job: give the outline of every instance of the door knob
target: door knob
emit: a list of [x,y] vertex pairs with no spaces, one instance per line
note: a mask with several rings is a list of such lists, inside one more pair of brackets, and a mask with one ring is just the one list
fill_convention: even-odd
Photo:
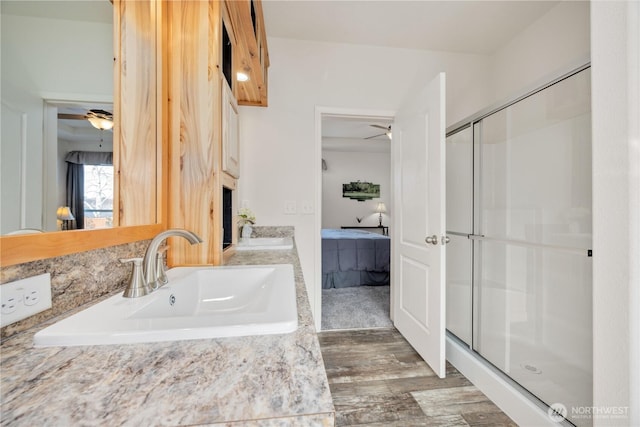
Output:
[[433,235],[425,238],[426,243],[429,244],[437,245],[438,243],[438,237],[437,235]]
[[445,235],[443,235],[441,239],[442,246],[443,245],[445,245],[450,242],[450,237]]

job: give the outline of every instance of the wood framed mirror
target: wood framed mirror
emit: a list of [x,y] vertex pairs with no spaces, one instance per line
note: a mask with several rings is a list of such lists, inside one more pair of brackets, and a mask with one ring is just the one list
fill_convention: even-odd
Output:
[[[166,185],[166,151],[163,125],[161,32],[162,13],[161,2],[146,0],[131,2],[114,0],[112,8],[113,24],[113,150],[114,179],[113,218],[113,229],[58,231],[25,235],[0,236],[0,264],[6,266],[151,238],[164,228],[164,189]],[[102,2],[88,1],[69,2],[59,1],[36,2],[2,1],[2,21],[3,65],[5,61],[5,43],[12,41],[11,37],[5,37],[5,32],[17,25],[9,19],[20,21],[35,20],[35,25],[43,25],[44,18],[69,19],[63,15],[62,5],[73,5],[73,14],[91,13],[87,10]],[[5,11],[11,12],[12,3],[30,5],[38,9],[39,16],[14,15],[10,18],[5,16]],[[50,90],[33,87],[32,96],[39,96],[43,99],[52,98]],[[75,55],[84,55],[78,46],[66,47]],[[3,80],[3,109],[6,84]],[[111,7],[110,1],[104,2]]]

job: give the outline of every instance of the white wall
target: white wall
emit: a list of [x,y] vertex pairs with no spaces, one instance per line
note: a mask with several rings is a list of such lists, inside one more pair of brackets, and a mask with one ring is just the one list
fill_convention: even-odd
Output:
[[[6,141],[0,147],[0,159],[2,163],[0,170],[1,199],[0,208],[0,234],[26,228],[26,200],[22,199],[25,177],[24,163],[26,159],[23,150],[25,146],[24,136],[26,128],[24,123],[26,119],[22,111],[8,104],[3,101],[0,114],[2,120],[0,141]],[[13,141],[9,145],[7,141]]]
[[[452,124],[495,102],[525,91],[558,74],[588,61],[590,48],[589,2],[562,2],[490,56],[461,55],[271,38],[269,42],[271,63],[269,80],[270,90],[269,107],[264,109],[249,107],[241,107],[241,126],[242,174],[239,185],[240,198],[247,200],[258,215],[258,222],[265,225],[294,225],[303,270],[312,304],[315,308],[314,291],[319,273],[314,270],[315,215],[283,215],[285,200],[297,201],[299,207],[303,201],[313,201],[314,171],[321,166],[314,158],[314,110],[315,106],[396,110],[404,94],[417,78],[426,80],[440,70],[447,71],[447,124]],[[599,375],[596,371],[595,383],[598,388]]]
[[[383,225],[389,226],[390,220],[390,153],[347,152],[323,150],[322,156],[328,166],[327,170],[322,172],[322,228],[340,229],[341,226],[377,226],[379,222],[379,214],[375,212],[378,203],[383,202],[388,210],[383,216]],[[376,184],[380,184],[380,198],[363,201],[356,201],[342,196],[342,184],[358,180]],[[362,218],[359,224],[356,218]]]
[[636,1],[595,1],[590,3],[565,1],[554,8],[493,55],[492,66],[494,101],[501,100],[591,58],[592,62],[593,230],[594,261],[593,284],[594,407],[602,409],[629,407],[628,420],[601,416],[594,418],[594,425],[640,425],[640,282],[640,88],[640,4]]
[[[314,271],[315,243],[318,238],[314,224],[321,207],[314,205],[315,213],[311,215],[300,215],[300,207],[303,202],[313,203],[316,198],[314,193],[315,179],[320,167],[320,159],[315,159],[315,106],[377,110],[396,110],[414,81],[427,81],[441,71],[447,72],[447,123],[455,122],[484,106],[488,97],[488,58],[483,56],[304,41],[276,38],[269,38],[269,49],[271,65],[269,72],[269,108],[240,107],[241,143],[241,176],[239,182],[239,199],[247,201],[257,216],[258,225],[291,225],[296,227],[296,241],[312,308],[316,305],[313,291],[319,283],[320,271]],[[285,201],[296,201],[299,214],[289,216],[283,213]]]
[[[258,221],[265,225],[295,225],[301,262],[308,290],[314,289],[318,272],[314,271],[314,215],[283,215],[284,201],[296,201],[299,208],[303,202],[313,202],[314,173],[321,164],[314,159],[314,110],[316,106],[359,109],[396,110],[410,87],[420,80],[425,81],[440,71],[447,71],[447,125],[455,123],[496,101],[530,86],[569,66],[588,60],[589,45],[588,2],[562,2],[512,40],[492,56],[455,54],[333,43],[325,43],[276,38],[269,38],[271,66],[269,72],[269,108],[241,107],[241,177],[239,183],[239,198],[247,201],[258,216]],[[309,292],[314,307],[313,292]]]
[[593,127],[594,269],[593,295],[594,311],[594,406],[599,408],[628,407],[628,419],[623,420],[607,417],[597,417],[593,426],[640,425],[640,164],[640,3],[636,1],[622,2],[593,2],[591,15]]
[[[3,14],[1,24],[2,49],[1,53],[2,101],[16,109],[27,114],[27,154],[29,170],[27,176],[27,227],[42,228],[43,174],[45,160],[53,161],[48,167],[55,167],[55,159],[43,159],[43,98],[50,97],[80,101],[84,99],[112,101],[113,89],[113,35],[112,26],[107,24],[9,15]],[[6,161],[15,162],[19,160],[5,158],[5,144],[15,144],[13,139],[7,140],[3,137],[1,146],[3,166]],[[3,202],[7,202],[3,193]]]
[[491,60],[491,70],[493,94],[490,103],[502,101],[525,89],[534,87],[549,80],[549,76],[560,74],[587,62],[590,55],[589,1],[562,1],[493,54]]

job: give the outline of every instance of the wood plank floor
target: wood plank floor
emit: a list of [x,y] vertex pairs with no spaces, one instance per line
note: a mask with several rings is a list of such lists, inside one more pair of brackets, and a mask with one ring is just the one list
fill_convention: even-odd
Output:
[[517,426],[514,422],[452,366],[447,363],[447,375],[445,379],[438,378],[395,328],[345,331],[328,331],[319,333],[319,340],[336,412],[336,426],[497,426]]

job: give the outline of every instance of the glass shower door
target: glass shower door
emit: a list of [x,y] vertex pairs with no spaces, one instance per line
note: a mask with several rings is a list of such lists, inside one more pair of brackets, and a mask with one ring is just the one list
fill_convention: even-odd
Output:
[[470,126],[446,137],[446,210],[447,236],[451,239],[446,247],[446,255],[447,259],[446,268],[446,321],[447,329],[470,346],[472,335],[472,242],[467,236],[473,233],[472,226],[473,213],[472,209],[473,187],[473,140],[472,129]]
[[474,265],[474,326],[473,349],[548,405],[560,403],[567,407],[569,420],[577,425],[591,425],[590,419],[572,416],[572,408],[592,406],[592,313],[591,292],[592,274],[591,251],[591,175],[590,70],[586,69],[485,118],[474,125],[481,139],[476,154],[479,163],[477,209],[475,214]]

